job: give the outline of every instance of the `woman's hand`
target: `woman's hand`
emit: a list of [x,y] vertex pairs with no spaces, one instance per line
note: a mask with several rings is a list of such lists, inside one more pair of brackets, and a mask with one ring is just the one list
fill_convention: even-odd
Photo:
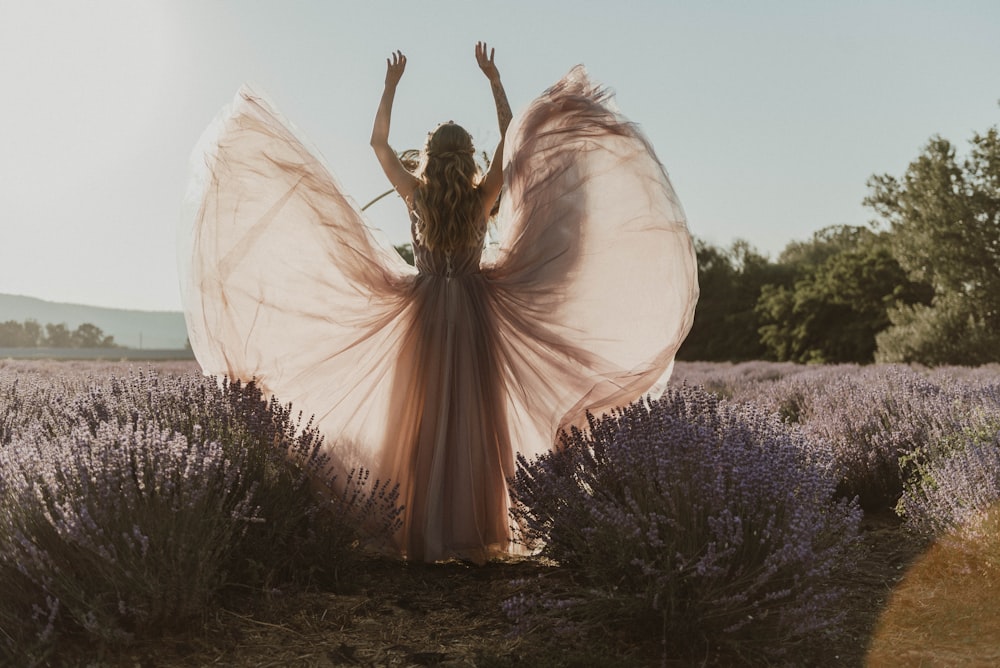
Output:
[[396,86],[401,78],[405,69],[407,58],[398,50],[391,54],[391,58],[387,58],[387,68],[385,82],[386,86]]
[[418,180],[405,167],[388,143],[391,114],[396,87],[405,69],[406,58],[398,49],[387,60],[387,67],[385,85],[376,115],[371,138],[371,144],[386,175],[395,189],[405,200],[409,199],[418,184]]
[[475,53],[477,62],[480,68],[491,82],[499,81],[500,75],[494,61],[494,53],[495,49],[490,48],[488,58],[487,55],[487,44],[484,42],[477,42]]

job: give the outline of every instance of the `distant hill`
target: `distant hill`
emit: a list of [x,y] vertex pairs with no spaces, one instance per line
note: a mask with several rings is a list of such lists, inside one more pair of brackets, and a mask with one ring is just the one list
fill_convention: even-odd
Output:
[[51,302],[26,296],[0,294],[0,322],[12,320],[20,322],[31,319],[43,325],[64,323],[72,330],[84,323],[90,323],[98,327],[107,335],[113,336],[116,344],[132,348],[153,349],[182,349],[186,347],[187,333],[182,312],[164,311],[147,311],[107,308],[73,304]]

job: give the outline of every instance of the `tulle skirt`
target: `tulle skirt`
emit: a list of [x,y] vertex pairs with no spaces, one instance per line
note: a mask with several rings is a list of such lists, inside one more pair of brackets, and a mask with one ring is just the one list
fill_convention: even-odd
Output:
[[690,328],[698,293],[695,255],[683,212],[663,167],[639,130],[618,113],[608,93],[590,82],[579,66],[530,104],[508,129],[504,159],[505,185],[498,221],[499,248],[482,256],[478,268],[452,277],[413,269],[375,232],[323,163],[264,98],[246,87],[205,134],[199,147],[192,210],[181,251],[186,316],[191,344],[205,373],[250,381],[315,418],[337,469],[368,468],[377,477],[399,485],[404,521],[393,548],[406,558],[431,561],[455,557],[479,562],[513,548],[506,487],[519,453],[529,459],[554,447],[560,429],[584,425],[587,410],[598,414],[664,387],[676,352]]

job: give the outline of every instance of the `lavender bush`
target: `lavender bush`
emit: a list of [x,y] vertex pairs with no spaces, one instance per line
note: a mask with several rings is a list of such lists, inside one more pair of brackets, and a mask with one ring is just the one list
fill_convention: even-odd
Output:
[[855,545],[860,513],[854,504],[833,499],[835,480],[811,461],[806,442],[796,430],[752,406],[724,402],[705,391],[688,387],[670,388],[662,398],[651,403],[639,402],[599,419],[591,418],[589,433],[563,434],[560,449],[530,462],[521,460],[512,487],[513,513],[528,546],[579,575],[580,586],[561,592],[546,589],[544,582],[521,583],[522,591],[508,602],[508,611],[523,630],[540,626],[581,633],[606,625],[630,628],[632,632],[661,638],[669,651],[680,651],[697,637],[712,645],[738,643],[743,653],[754,647],[764,654],[775,654],[795,641],[837,631],[841,616],[835,605],[840,591],[829,582]]
[[5,474],[4,505],[7,511],[0,526],[0,559],[15,566],[22,576],[19,599],[37,598],[32,608],[35,623],[44,623],[39,640],[47,640],[56,630],[56,622],[86,631],[102,640],[127,641],[133,632],[166,626],[199,612],[225,581],[227,564],[249,525],[262,520],[255,502],[256,484],[242,473],[243,458],[232,459],[218,442],[199,438],[192,441],[151,423],[137,428],[104,423],[94,436],[81,430],[68,437],[46,438],[38,429],[16,438],[0,452],[0,465]]
[[767,387],[780,380],[797,376],[805,372],[819,368],[787,362],[770,362],[756,361],[735,363],[719,362],[693,362],[677,361],[670,381],[674,384],[685,384],[699,386],[723,398],[737,398],[741,396],[752,396],[758,388]]
[[253,385],[221,383],[194,375],[162,377],[152,373],[104,377],[85,383],[18,374],[15,380],[0,372],[0,414],[4,430],[0,444],[0,589],[6,594],[0,602],[0,650],[15,656],[42,656],[62,631],[81,631],[101,641],[128,641],[134,634],[185,622],[218,597],[223,584],[238,583],[265,588],[297,577],[332,576],[347,565],[364,530],[392,532],[398,520],[394,491],[356,471],[336,481],[330,472],[318,432],[286,406],[264,398]]
[[943,383],[951,382],[973,387],[995,386],[1000,378],[1000,364],[993,363],[975,367],[963,366],[941,366],[928,370],[928,376],[936,382]]
[[804,414],[817,397],[825,393],[829,387],[844,377],[857,373],[860,368],[853,365],[827,365],[821,366],[811,365],[802,367],[795,373],[790,373],[771,380],[737,386],[731,396],[733,401],[740,403],[751,403],[767,411],[776,413],[787,422],[798,423],[803,422]]
[[898,510],[913,531],[929,536],[955,532],[978,539],[985,519],[1000,503],[1000,429],[988,440],[970,440],[961,448],[939,458],[929,460],[923,464],[920,476],[910,482],[900,500]]
[[838,492],[845,497],[858,496],[862,507],[870,511],[893,508],[902,492],[903,482],[909,471],[900,464],[915,452],[933,443],[934,435],[942,433],[953,412],[952,398],[936,384],[906,367],[891,366],[868,368],[838,377],[812,393],[804,403],[799,418],[804,430],[813,440],[822,457],[832,462],[840,479]]
[[10,442],[17,433],[38,424],[50,425],[61,410],[65,409],[65,403],[74,392],[58,383],[53,383],[35,373],[11,373],[8,369],[0,368],[0,447]]
[[[244,567],[257,572],[263,579],[289,577],[312,569],[319,551],[331,569],[343,564],[363,522],[370,533],[386,535],[394,530],[399,516],[394,492],[380,481],[369,481],[367,471],[341,472],[339,481],[330,467],[320,434],[288,405],[264,397],[256,386],[215,380],[192,374],[163,376],[140,372],[125,377],[111,376],[103,382],[90,384],[65,403],[65,407],[43,423],[46,429],[58,435],[82,427],[94,434],[102,423],[137,426],[142,420],[153,420],[190,439],[200,433],[202,438],[219,441],[231,456],[243,458],[243,474],[258,485],[257,496],[265,517],[249,531],[241,553]],[[321,510],[316,505],[318,497],[329,507]],[[277,544],[287,544],[287,550],[274,550]],[[320,537],[324,545],[312,543]]]
[[894,509],[907,480],[920,475],[921,462],[953,451],[972,433],[990,435],[1000,428],[1000,392],[988,372],[950,368],[931,371],[899,365],[870,366],[838,365],[803,368],[799,371],[776,374],[773,380],[758,380],[741,385],[734,383],[730,395],[735,402],[751,403],[801,426],[820,460],[829,462],[839,479],[838,495],[849,498],[857,496],[867,512]]

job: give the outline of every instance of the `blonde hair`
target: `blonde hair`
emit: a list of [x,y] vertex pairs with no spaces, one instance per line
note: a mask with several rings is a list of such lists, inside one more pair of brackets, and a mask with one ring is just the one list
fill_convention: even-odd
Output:
[[423,152],[423,158],[417,174],[420,182],[414,193],[413,204],[419,221],[418,228],[422,243],[431,250],[453,251],[475,246],[481,242],[478,220],[483,214],[483,204],[478,190],[480,170],[474,158],[474,149],[471,136],[460,126],[450,122],[441,125],[429,136]]

